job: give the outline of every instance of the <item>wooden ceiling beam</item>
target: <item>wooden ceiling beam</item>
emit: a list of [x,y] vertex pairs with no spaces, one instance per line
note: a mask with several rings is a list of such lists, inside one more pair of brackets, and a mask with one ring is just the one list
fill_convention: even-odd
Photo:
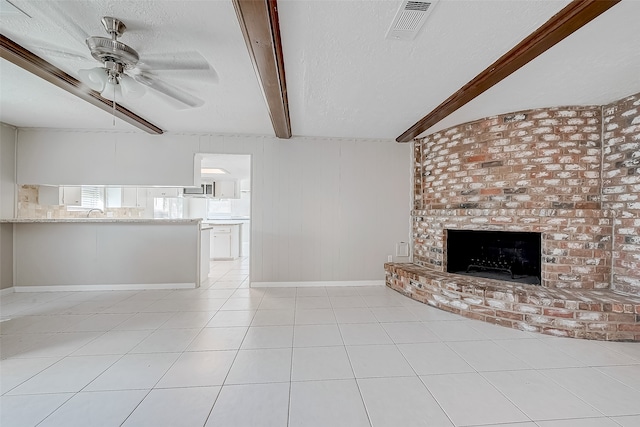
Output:
[[291,128],[282,48],[276,0],[232,0],[252,63],[258,79],[263,96],[266,102],[269,114],[275,134],[279,138],[287,139],[291,137]]
[[0,57],[74,95],[128,123],[151,134],[163,134],[162,129],[115,102],[115,112],[112,101],[102,97],[99,92],[90,89],[77,79],[8,38],[0,34]]
[[529,62],[615,5],[622,0],[574,0],[535,31],[479,74],[428,114],[412,126],[395,140],[398,142],[408,142],[510,75]]

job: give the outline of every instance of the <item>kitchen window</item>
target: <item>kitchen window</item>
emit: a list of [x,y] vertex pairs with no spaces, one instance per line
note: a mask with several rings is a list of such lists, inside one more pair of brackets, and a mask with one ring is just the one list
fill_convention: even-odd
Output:
[[88,209],[99,209],[104,210],[104,205],[105,193],[103,187],[91,186],[81,186],[81,207]]

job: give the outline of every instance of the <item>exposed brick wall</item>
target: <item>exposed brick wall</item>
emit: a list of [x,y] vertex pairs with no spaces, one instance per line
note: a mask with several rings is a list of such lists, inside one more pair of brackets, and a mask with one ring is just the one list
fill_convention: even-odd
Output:
[[[413,264],[385,264],[387,286],[421,302],[468,317],[524,330],[569,337],[609,340],[640,340],[640,93],[605,106],[538,109],[492,117],[460,125],[416,140],[414,144],[415,197],[412,218],[414,251]],[[463,276],[446,273],[446,233],[448,229],[540,232],[542,240],[542,287]]]
[[534,232],[542,232],[542,256],[541,271],[542,285],[551,288],[602,289],[609,288],[611,265],[611,236],[612,232],[611,219],[607,217],[607,212],[598,210],[534,209],[448,209],[413,211],[414,263],[442,272],[446,271],[446,240],[445,229],[468,230],[484,230]]
[[611,250],[612,222],[609,212],[601,210],[601,107],[591,106],[532,110],[492,117],[461,125],[430,135],[415,142],[415,201],[412,215],[414,239],[414,263],[439,271],[446,271],[446,229],[493,230],[536,232],[542,233],[542,285],[551,288],[600,289],[609,287],[611,271]]
[[614,218],[611,286],[614,291],[640,296],[640,93],[603,107],[603,129],[602,198],[603,208],[610,210]]
[[411,264],[386,263],[385,268],[387,286],[411,298],[437,308],[470,318],[526,331],[565,337],[620,341],[640,341],[640,298],[618,295],[608,290],[568,290],[544,288],[443,273]]
[[415,209],[500,208],[523,209],[600,209],[601,128],[601,107],[575,107],[534,110],[492,117],[458,126],[428,136],[415,143],[416,175],[416,188]]

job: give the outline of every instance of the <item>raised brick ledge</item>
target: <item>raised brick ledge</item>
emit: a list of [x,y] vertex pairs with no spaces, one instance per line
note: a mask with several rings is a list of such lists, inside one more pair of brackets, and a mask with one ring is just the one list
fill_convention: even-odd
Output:
[[521,330],[557,336],[612,341],[640,341],[640,298],[616,294],[608,290],[555,289],[459,275],[437,271],[414,264],[386,263],[385,268],[387,286],[415,300],[437,308],[467,317]]

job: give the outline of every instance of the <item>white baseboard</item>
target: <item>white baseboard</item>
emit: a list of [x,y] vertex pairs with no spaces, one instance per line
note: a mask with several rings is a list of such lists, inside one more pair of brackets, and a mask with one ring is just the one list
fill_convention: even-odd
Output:
[[369,280],[367,281],[310,281],[288,282],[251,282],[250,287],[260,288],[265,287],[336,287],[370,286],[385,286],[385,280]]
[[49,285],[27,286],[13,286],[14,292],[47,292],[90,291],[114,291],[137,290],[162,290],[185,289],[192,289],[196,288],[196,283],[155,283],[151,284],[106,284],[84,285]]
[[0,290],[0,296],[2,296],[8,294],[14,293],[14,287],[11,287],[7,288]]

